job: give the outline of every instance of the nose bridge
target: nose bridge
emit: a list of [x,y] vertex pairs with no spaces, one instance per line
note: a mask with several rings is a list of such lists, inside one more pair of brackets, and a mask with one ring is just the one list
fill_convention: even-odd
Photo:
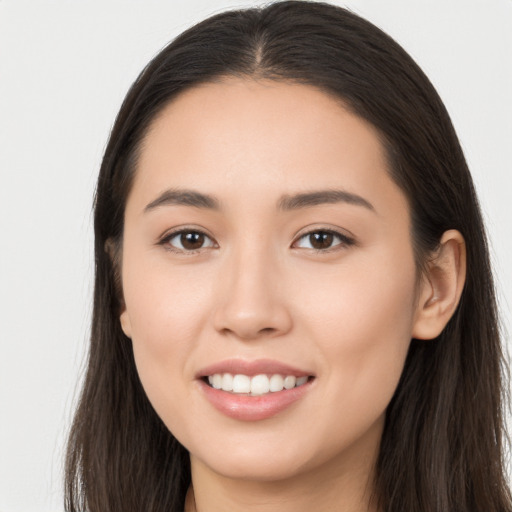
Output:
[[232,247],[229,255],[225,259],[220,278],[221,286],[220,295],[215,317],[216,329],[223,332],[230,332],[245,340],[259,337],[264,334],[268,335],[286,332],[291,327],[291,319],[282,292],[282,273],[279,272],[277,256],[266,240],[258,237]]

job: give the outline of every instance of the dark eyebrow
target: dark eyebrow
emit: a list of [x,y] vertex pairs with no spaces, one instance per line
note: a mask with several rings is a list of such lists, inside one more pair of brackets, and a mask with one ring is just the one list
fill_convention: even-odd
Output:
[[219,210],[220,206],[219,201],[213,197],[205,194],[190,190],[168,189],[145,207],[144,211],[146,212],[162,206],[173,205],[182,205],[205,209]]
[[[361,206],[375,212],[375,209],[371,203],[359,195],[342,190],[322,190],[318,191],[306,192],[293,195],[284,195],[278,202],[278,208],[282,210],[287,211],[316,206],[323,204],[332,204],[341,202]],[[192,190],[168,189],[145,207],[144,211],[146,212],[162,206],[173,205],[181,205],[190,206],[203,209],[220,210],[220,203],[218,199],[212,196]]]
[[332,204],[342,202],[364,207],[374,212],[376,211],[371,203],[359,195],[342,190],[322,190],[302,193],[294,195],[286,195],[281,198],[278,204],[279,208],[286,211],[315,206],[322,204]]

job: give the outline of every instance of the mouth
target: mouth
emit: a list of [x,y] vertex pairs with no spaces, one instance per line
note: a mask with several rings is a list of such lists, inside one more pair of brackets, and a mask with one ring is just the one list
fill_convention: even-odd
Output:
[[244,421],[257,421],[267,419],[282,413],[296,403],[305,399],[314,387],[316,376],[309,371],[305,371],[273,360],[264,360],[248,361],[237,359],[232,359],[208,366],[199,372],[196,377],[203,395],[219,412],[234,419]]
[[278,392],[285,390],[290,390],[304,385],[315,377],[302,375],[301,376],[281,374],[260,374],[252,376],[244,374],[234,374],[226,372],[227,373],[215,373],[202,378],[205,383],[214,389],[221,390],[235,395],[252,396],[260,396]]

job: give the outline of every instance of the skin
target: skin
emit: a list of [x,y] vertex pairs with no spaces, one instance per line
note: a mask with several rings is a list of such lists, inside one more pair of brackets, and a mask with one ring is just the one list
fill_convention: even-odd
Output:
[[[140,378],[151,403],[168,428],[191,453],[193,489],[186,500],[188,511],[282,511],[341,510],[348,512],[368,511],[374,465],[378,452],[386,408],[398,384],[411,338],[435,338],[455,309],[463,285],[465,268],[463,239],[457,231],[446,232],[425,276],[418,277],[411,244],[409,207],[405,196],[389,176],[384,151],[374,128],[344,108],[342,104],[311,86],[230,78],[186,90],[160,113],[147,134],[126,208],[122,258],[123,309],[120,320],[125,334],[131,338]],[[201,368],[230,358],[275,360],[306,370],[315,377],[310,389],[299,401],[273,417],[259,421],[240,421],[223,415],[206,400],[196,377]],[[277,204],[283,196],[328,189],[342,190],[363,198],[372,207],[341,201],[283,211]],[[155,202],[167,189],[186,189],[217,197],[219,210]],[[207,236],[198,252],[180,246],[181,237],[165,238],[174,228],[203,231]],[[333,236],[331,246],[315,251],[307,233],[334,230],[353,242]]]

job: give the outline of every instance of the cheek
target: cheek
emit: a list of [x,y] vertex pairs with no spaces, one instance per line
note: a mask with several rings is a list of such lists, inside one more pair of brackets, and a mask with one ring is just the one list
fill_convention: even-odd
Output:
[[169,268],[154,260],[147,263],[141,259],[138,263],[128,260],[123,270],[123,279],[125,302],[131,325],[134,356],[139,376],[149,399],[163,420],[175,416],[190,391],[187,385],[194,379],[194,372],[190,365],[190,361],[197,348],[209,309],[206,304],[210,299],[210,293],[207,286],[203,286],[185,270],[169,273]]
[[[332,342],[332,348],[350,346],[364,350],[374,345],[381,346],[386,340],[391,344],[410,337],[415,310],[415,294],[416,272],[412,254],[408,253],[399,259],[392,250],[371,254],[366,257],[357,255],[338,268],[333,268],[330,272],[317,275],[313,286],[309,285],[309,293],[304,294],[305,302],[304,312],[310,311],[309,319],[316,329],[332,333],[323,337]],[[307,280],[302,283],[302,289],[308,286]]]
[[125,300],[132,327],[133,339],[143,345],[157,357],[161,357],[171,351],[177,354],[186,348],[193,348],[198,332],[204,322],[206,312],[205,303],[211,298],[207,281],[201,273],[196,271],[195,274],[184,267],[170,270],[169,265],[157,258],[147,258],[147,261],[131,265],[127,262],[125,266],[123,282]]
[[328,392],[331,400],[340,406],[335,409],[343,414],[348,410],[358,410],[362,420],[366,413],[366,421],[371,421],[371,416],[381,414],[391,399],[400,378],[410,342],[415,310],[415,267],[412,258],[404,265],[402,260],[397,262],[395,258],[381,259],[379,264],[347,266],[347,271],[338,271],[315,283],[316,293],[311,293],[309,299],[303,305],[304,329],[307,333],[306,339],[316,340],[318,354],[330,383]]

